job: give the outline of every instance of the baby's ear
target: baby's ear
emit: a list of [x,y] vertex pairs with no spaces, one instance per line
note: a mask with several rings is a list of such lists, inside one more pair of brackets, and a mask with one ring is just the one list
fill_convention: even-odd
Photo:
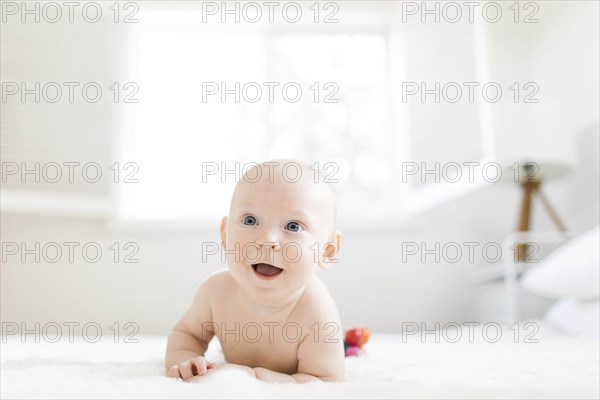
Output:
[[226,241],[226,234],[227,218],[225,215],[222,219],[220,228],[221,238],[221,243],[224,248]]
[[328,269],[333,264],[339,263],[338,262],[337,256],[339,253],[341,241],[341,232],[336,230],[331,237],[329,242],[325,243],[324,250],[322,255],[319,261],[319,266],[324,269]]

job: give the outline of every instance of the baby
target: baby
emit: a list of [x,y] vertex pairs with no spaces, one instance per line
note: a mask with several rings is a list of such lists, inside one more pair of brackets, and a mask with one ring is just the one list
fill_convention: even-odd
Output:
[[[237,185],[232,198],[228,217],[223,217],[221,224],[221,241],[228,268],[209,277],[199,286],[192,304],[169,335],[166,356],[167,375],[187,381],[200,379],[219,369],[240,369],[262,381],[278,383],[320,381],[343,381],[345,374],[343,339],[340,318],[335,304],[322,281],[314,274],[317,267],[325,268],[336,262],[341,236],[335,225],[336,208],[334,191],[321,175],[303,163],[289,160],[277,160],[255,165],[246,172]],[[227,364],[219,365],[203,358],[209,342],[215,335],[219,338]]]

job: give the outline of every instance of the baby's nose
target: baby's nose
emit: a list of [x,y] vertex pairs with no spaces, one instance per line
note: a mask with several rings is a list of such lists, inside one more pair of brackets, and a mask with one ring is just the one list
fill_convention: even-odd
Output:
[[261,247],[269,247],[274,250],[278,250],[280,247],[280,243],[276,234],[271,230],[269,231],[265,231],[263,235],[261,236],[257,242]]
[[280,244],[279,241],[270,240],[272,241],[266,240],[268,241],[259,241],[258,244],[262,247],[269,247],[274,250],[278,250],[280,248]]

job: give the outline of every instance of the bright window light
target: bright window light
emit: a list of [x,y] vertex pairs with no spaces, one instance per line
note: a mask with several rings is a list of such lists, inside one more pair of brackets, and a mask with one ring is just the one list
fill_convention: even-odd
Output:
[[[251,26],[220,29],[196,23],[197,19],[187,13],[185,18],[165,17],[141,29],[132,45],[135,72],[140,91],[121,150],[123,160],[138,162],[140,184],[121,185],[118,197],[118,216],[124,220],[153,221],[214,220],[227,213],[235,179],[229,174],[223,183],[218,174],[203,180],[203,165],[210,163],[229,168],[276,158],[295,158],[324,167],[327,162],[335,163],[329,169],[339,181],[335,186],[340,196],[339,216],[369,217],[403,213],[415,206],[438,203],[457,196],[459,185],[435,185],[435,193],[412,177],[412,182],[402,182],[399,164],[403,161],[444,158],[455,161],[451,156],[460,151],[459,157],[471,160],[481,156],[482,133],[479,106],[445,107],[436,105],[402,104],[397,88],[403,79],[425,79],[439,68],[438,52],[419,46],[429,32],[415,32],[404,26],[403,46],[397,46],[398,39],[389,27],[339,26],[330,31],[263,29]],[[222,102],[221,93],[207,97],[203,86],[209,83],[229,90],[249,83],[262,88],[262,97],[254,103],[242,98],[237,103],[230,92]],[[471,64],[454,66],[469,80],[476,71],[476,50],[471,42],[473,32],[457,31],[455,37],[446,38],[447,46],[463,46],[456,50],[473,56]],[[284,101],[281,88],[289,82],[301,86],[302,96],[298,102]],[[455,121],[470,149],[450,142],[449,121]],[[265,82],[276,82],[275,101],[269,101]],[[393,50],[406,52],[392,56]],[[251,90],[248,97],[255,98],[256,93]]]

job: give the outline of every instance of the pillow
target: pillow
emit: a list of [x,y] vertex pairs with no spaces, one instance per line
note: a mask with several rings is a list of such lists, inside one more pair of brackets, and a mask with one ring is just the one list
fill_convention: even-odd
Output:
[[579,302],[571,298],[566,298],[555,303],[544,315],[544,319],[547,323],[563,333],[572,334],[587,334],[592,335],[597,338],[600,336],[600,301],[586,302]]
[[555,299],[570,297],[580,300],[594,300],[600,298],[600,262],[599,258],[600,226],[597,226],[562,245],[545,258],[542,262],[525,272],[520,284],[529,291],[541,296]]

